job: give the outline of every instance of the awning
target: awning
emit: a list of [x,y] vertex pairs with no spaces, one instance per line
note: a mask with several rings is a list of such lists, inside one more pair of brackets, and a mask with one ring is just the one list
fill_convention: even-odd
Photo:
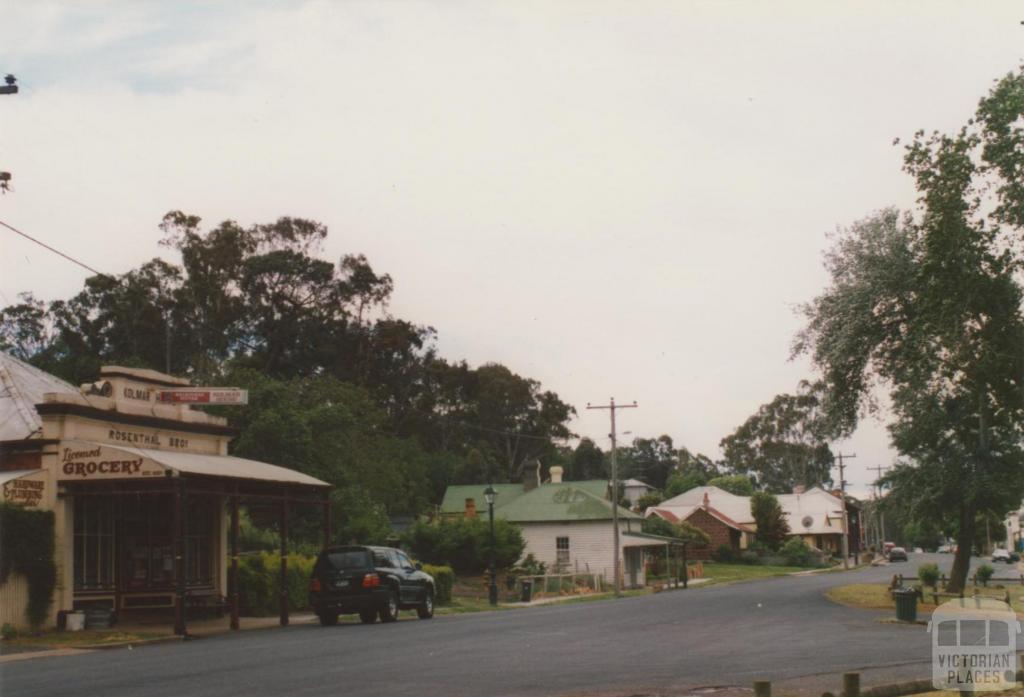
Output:
[[62,456],[57,468],[58,479],[66,482],[73,481],[150,479],[155,475],[171,472],[187,475],[196,475],[319,487],[330,487],[328,483],[297,471],[275,465],[239,457],[117,446],[86,441],[66,441],[61,442],[61,452],[71,454]]

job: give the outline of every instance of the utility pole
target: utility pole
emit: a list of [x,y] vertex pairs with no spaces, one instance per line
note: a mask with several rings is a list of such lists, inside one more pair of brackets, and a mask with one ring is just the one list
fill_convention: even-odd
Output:
[[841,502],[842,524],[842,548],[844,569],[849,569],[849,551],[848,524],[845,494],[845,485],[846,483],[844,475],[845,470],[844,459],[852,459],[856,458],[856,454],[845,455],[841,453],[838,456],[839,462]]
[[[11,94],[17,94],[19,89],[16,83],[16,78],[10,74],[5,75],[5,85],[0,86],[0,95]],[[6,193],[9,189],[9,183],[11,179],[11,173],[0,170],[0,193]]]
[[619,553],[618,488],[616,429],[615,413],[617,409],[634,408],[638,406],[636,402],[626,405],[616,405],[614,398],[610,398],[610,403],[606,405],[595,405],[587,404],[586,409],[606,409],[610,411],[611,429],[611,475],[613,526],[613,568],[615,597],[621,597]]
[[877,472],[876,479],[874,483],[878,504],[878,508],[877,512],[878,516],[877,549],[880,551],[884,549],[885,536],[884,519],[884,515],[881,504],[882,494],[881,496],[882,487],[880,481],[883,472],[889,468],[879,466],[866,468]]

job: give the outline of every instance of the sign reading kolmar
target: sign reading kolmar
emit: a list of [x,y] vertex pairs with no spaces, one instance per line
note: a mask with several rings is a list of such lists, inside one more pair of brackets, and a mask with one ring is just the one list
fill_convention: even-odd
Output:
[[72,444],[68,447],[62,447],[58,454],[58,479],[134,478],[164,476],[165,470],[161,465],[141,457],[101,447],[76,447]]

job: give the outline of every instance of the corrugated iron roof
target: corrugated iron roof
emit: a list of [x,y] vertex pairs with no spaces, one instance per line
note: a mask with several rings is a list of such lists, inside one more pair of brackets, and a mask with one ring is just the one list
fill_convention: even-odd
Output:
[[44,393],[80,393],[78,388],[4,352],[0,352],[0,441],[28,439],[41,430],[42,422],[35,408],[36,404],[42,403]]
[[[580,482],[565,482],[557,484],[551,483],[541,485],[535,489],[518,497],[508,504],[495,509],[495,515],[512,522],[545,522],[599,520],[611,520],[613,516],[612,503],[602,496],[595,495],[584,487],[579,486]],[[639,515],[619,506],[619,519],[642,519]]]

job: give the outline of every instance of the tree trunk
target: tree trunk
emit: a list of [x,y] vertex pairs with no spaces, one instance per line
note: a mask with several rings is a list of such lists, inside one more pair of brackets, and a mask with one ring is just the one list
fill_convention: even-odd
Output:
[[975,520],[976,506],[972,503],[961,503],[960,512],[959,530],[957,536],[957,548],[946,592],[959,593],[965,589],[970,565],[970,559],[975,531]]

